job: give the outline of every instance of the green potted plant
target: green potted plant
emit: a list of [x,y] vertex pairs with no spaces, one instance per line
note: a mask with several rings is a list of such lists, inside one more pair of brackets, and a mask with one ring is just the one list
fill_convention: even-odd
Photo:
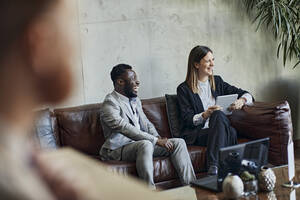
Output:
[[240,175],[241,180],[242,179],[244,186],[244,195],[246,196],[255,195],[257,193],[258,189],[258,182],[255,176],[255,175],[252,174],[247,171],[243,171]]
[[280,52],[282,52],[283,65],[285,66],[288,59],[291,61],[295,58],[296,62],[293,67],[294,68],[300,64],[300,0],[244,0],[246,7],[248,12],[254,13],[254,18],[253,22],[257,22],[257,26],[256,30],[258,30],[263,24],[272,31],[274,37],[278,42],[277,53],[277,57],[280,58]]

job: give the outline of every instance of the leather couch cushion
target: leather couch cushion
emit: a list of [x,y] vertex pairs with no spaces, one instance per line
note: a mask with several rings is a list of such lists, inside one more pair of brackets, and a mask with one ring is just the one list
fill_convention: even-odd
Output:
[[[173,166],[169,157],[157,157],[153,159],[154,171],[154,179],[155,183],[159,182],[168,181],[173,179],[178,178],[177,174]],[[206,152],[204,147],[194,146],[188,146],[189,153],[191,158],[194,169],[196,174],[202,172],[206,170],[204,165],[205,161],[205,152]],[[115,172],[123,175],[127,175],[129,174],[134,176],[138,176],[136,169],[135,162],[115,161],[105,161],[102,163],[104,163],[110,166],[111,170]],[[94,156],[95,159],[99,159],[100,161],[100,156]]]
[[206,171],[206,164],[205,166],[206,160],[206,149],[205,147],[197,146],[187,145],[188,149],[193,166],[194,170],[196,174],[199,173]]
[[289,138],[292,138],[292,132],[293,132],[291,119],[290,114],[290,109],[289,105],[287,101],[283,101],[281,102],[266,103],[262,102],[256,102],[251,106],[245,106],[242,110],[234,111],[230,118],[232,125],[238,130],[239,134],[248,138],[253,139],[268,137],[270,137],[269,160],[272,164],[277,165],[282,165],[283,163],[287,163],[287,145],[289,141]]
[[[171,180],[177,178],[179,178],[178,177],[174,168],[171,162],[170,158],[166,157],[156,157],[158,158],[154,158],[153,162],[154,170],[154,182],[158,182]],[[103,161],[104,164],[108,165],[111,170],[112,171],[122,175],[129,175],[138,176],[136,169],[136,167],[135,162],[117,161]],[[95,157],[96,159],[100,159],[100,157]]]
[[[154,159],[153,163],[154,167],[154,179],[155,183],[173,180],[173,179],[178,178],[177,174],[171,162],[170,158],[166,157],[158,157]],[[191,160],[196,174],[204,173],[206,171],[205,160],[206,148],[204,147],[197,146],[193,146],[187,145],[188,149]],[[138,176],[135,165],[135,162],[115,161],[103,161],[104,164],[109,165],[112,171],[123,175],[127,175],[129,174],[134,176]],[[243,139],[238,139],[238,143],[241,143],[249,141],[249,140],[242,138]],[[100,160],[100,156],[92,156],[96,159]]]
[[101,147],[104,142],[104,136],[102,132],[102,127],[101,127],[99,111],[102,104],[90,104],[92,105],[87,105],[69,108],[59,109],[54,110],[54,114],[56,115],[58,128],[61,146],[70,146],[74,148],[90,155],[99,155],[99,151]]

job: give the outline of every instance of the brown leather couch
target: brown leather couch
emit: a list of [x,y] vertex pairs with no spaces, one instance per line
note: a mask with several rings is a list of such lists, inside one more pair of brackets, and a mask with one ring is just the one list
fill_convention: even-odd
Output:
[[[36,123],[36,131],[41,143],[41,146],[45,148],[57,148],[67,146],[72,147],[100,161],[99,151],[104,141],[99,115],[101,104],[90,104],[81,106],[51,110],[47,109],[40,112],[40,116]],[[233,125],[239,132],[239,142],[242,142],[259,138],[270,137],[269,162],[274,165],[281,165],[287,163],[287,144],[292,135],[292,128],[289,104],[285,101],[274,103],[256,103],[250,107],[246,107],[242,110],[233,112],[230,118]],[[175,117],[171,116],[171,110],[176,108],[176,95],[167,96],[168,102],[168,106],[166,106],[166,98],[162,97],[142,100],[144,112],[157,129],[160,135],[170,138],[174,130],[174,120],[170,119]],[[179,179],[171,163],[169,158],[164,157],[154,158],[154,180],[157,186],[164,189],[175,187],[180,185]],[[205,164],[205,148],[197,146],[188,146],[189,153],[197,176],[203,175],[206,171]],[[109,165],[111,169],[119,173],[137,176],[135,165],[133,162],[115,161],[104,162]],[[173,101],[173,106],[170,102],[170,96]]]

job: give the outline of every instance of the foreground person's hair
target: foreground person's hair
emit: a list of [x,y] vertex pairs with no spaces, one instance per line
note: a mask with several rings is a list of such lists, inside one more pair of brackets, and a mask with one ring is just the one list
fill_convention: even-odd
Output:
[[6,54],[10,49],[11,45],[17,40],[21,38],[24,33],[29,25],[34,21],[34,19],[44,12],[46,12],[46,10],[59,0],[1,0],[0,3],[0,62]]

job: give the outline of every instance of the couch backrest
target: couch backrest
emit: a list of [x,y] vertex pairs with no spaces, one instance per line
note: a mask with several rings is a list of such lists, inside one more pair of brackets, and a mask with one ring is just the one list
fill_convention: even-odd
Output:
[[[54,110],[54,129],[59,141],[59,145],[64,146],[70,146],[78,150],[91,155],[98,155],[101,147],[105,140],[104,137],[100,121],[100,112],[101,104],[91,104],[80,106],[67,108],[57,109]],[[143,108],[145,113],[148,118],[154,125],[161,136],[170,137],[169,127],[167,118],[165,100],[163,97],[150,99],[142,100]]]
[[101,104],[90,104],[86,105],[68,108],[56,109],[54,111],[54,117],[56,118],[55,125],[55,131],[58,136],[60,145],[63,146],[70,146],[85,153],[92,155],[97,155],[102,144],[103,144],[104,138],[100,121],[99,113]]
[[171,136],[170,131],[167,114],[166,107],[166,102],[164,97],[157,97],[159,98],[146,99],[142,100],[142,103],[143,109],[145,113],[149,120],[153,123],[157,130],[160,135],[161,136],[170,138]]
[[291,118],[289,102],[285,101],[281,101],[277,102],[256,102],[251,106],[246,106],[243,110],[239,111],[235,111],[230,117],[231,125],[238,130],[240,136],[246,137],[250,139],[256,139],[260,138],[269,137],[270,139],[269,158],[269,162],[274,165],[280,165],[287,164],[287,147],[288,143],[292,140],[293,132],[293,128]]

